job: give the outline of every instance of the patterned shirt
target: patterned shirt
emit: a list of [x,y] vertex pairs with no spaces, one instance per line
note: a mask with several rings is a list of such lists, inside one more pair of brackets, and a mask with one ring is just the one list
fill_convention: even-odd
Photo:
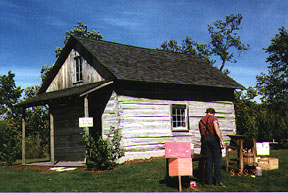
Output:
[[200,120],[199,125],[200,134],[203,136],[210,135],[216,135],[214,127],[214,123],[218,123],[218,118],[215,116],[207,115],[205,116]]

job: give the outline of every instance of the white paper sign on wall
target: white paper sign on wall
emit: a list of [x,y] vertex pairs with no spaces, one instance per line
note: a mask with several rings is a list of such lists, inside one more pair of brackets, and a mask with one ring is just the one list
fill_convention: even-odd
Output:
[[93,117],[80,117],[79,120],[79,127],[82,128],[89,127],[93,127]]

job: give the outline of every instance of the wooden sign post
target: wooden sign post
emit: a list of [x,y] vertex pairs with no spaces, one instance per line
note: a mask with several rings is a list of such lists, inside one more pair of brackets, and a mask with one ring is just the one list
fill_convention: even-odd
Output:
[[182,191],[181,176],[191,176],[193,175],[192,171],[193,171],[192,165],[191,150],[191,143],[189,142],[166,142],[165,145],[165,158],[170,160],[169,161],[169,176],[178,176],[179,184],[179,192],[181,192]]

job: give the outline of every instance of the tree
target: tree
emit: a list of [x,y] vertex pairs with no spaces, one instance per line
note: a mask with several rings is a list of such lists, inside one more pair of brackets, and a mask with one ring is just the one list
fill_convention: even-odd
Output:
[[261,100],[269,104],[273,104],[283,108],[283,107],[287,108],[288,100],[288,33],[286,28],[284,27],[279,28],[279,33],[275,35],[275,37],[271,39],[271,44],[268,48],[264,49],[269,55],[266,61],[270,63],[268,67],[268,74],[261,73],[261,75],[257,76],[257,83],[256,87],[262,96]]
[[167,41],[167,40],[162,43],[160,49],[161,50],[169,51],[179,53],[183,53],[191,55],[199,56],[206,60],[212,64],[216,63],[215,62],[214,60],[210,60],[209,55],[210,57],[211,53],[208,48],[208,45],[206,44],[200,44],[193,40],[192,39],[191,37],[187,36],[186,36],[185,40],[182,41],[182,45],[179,46],[176,40],[170,39],[172,40]]
[[288,31],[284,27],[280,27],[278,35],[277,33],[273,39],[272,37],[271,43],[268,47],[264,49],[269,55],[265,61],[269,63],[268,68],[268,74],[261,73],[261,75],[257,76],[257,82],[256,87],[261,97],[262,102],[266,105],[267,112],[267,116],[263,119],[263,123],[262,127],[269,126],[269,129],[273,131],[272,135],[275,139],[281,143],[287,142],[288,128]]
[[0,76],[0,160],[7,161],[5,162],[9,165],[13,163],[19,155],[20,151],[21,134],[19,126],[20,124],[20,117],[18,112],[14,105],[19,99],[21,95],[22,91],[21,87],[16,87],[15,81],[14,79],[15,75],[9,70],[8,75],[4,75]]
[[[220,71],[224,71],[223,70],[226,62],[230,62],[234,63],[237,62],[234,55],[233,48],[237,50],[239,54],[243,51],[246,51],[250,45],[245,45],[241,42],[240,37],[236,32],[241,29],[240,25],[243,17],[239,14],[235,15],[232,14],[228,16],[227,15],[225,21],[219,20],[215,22],[211,25],[208,25],[208,31],[211,39],[208,44],[200,44],[193,40],[187,36],[185,40],[182,41],[182,45],[180,46],[177,45],[177,41],[173,40],[168,41],[164,41],[159,49],[175,52],[179,52],[193,55],[197,55],[203,57],[207,60],[209,60],[211,64],[214,64],[216,61],[209,56],[215,55],[220,57],[221,61]],[[224,72],[228,73],[228,70],[225,70]]]
[[[102,34],[98,31],[92,30],[91,33],[88,29],[87,25],[83,24],[80,20],[79,22],[78,20],[77,25],[74,25],[74,29],[71,30],[66,32],[65,41],[64,39],[64,44],[66,44],[71,36],[71,35],[79,37],[87,37],[96,40],[101,40],[103,38]],[[59,56],[61,53],[62,49],[59,47],[57,47],[55,51],[56,53],[56,57],[60,57]]]
[[1,103],[0,110],[0,116],[3,118],[10,118],[14,116],[16,116],[16,112],[17,112],[16,108],[14,108],[14,106],[20,97],[23,90],[18,86],[17,88],[16,86],[14,78],[16,76],[10,71],[9,70],[8,75],[4,75],[0,76],[0,105]]
[[235,63],[237,62],[235,58],[234,57],[234,53],[231,48],[235,48],[238,52],[240,55],[241,51],[244,51],[248,50],[249,44],[245,45],[240,41],[240,37],[241,36],[237,35],[237,31],[241,29],[240,25],[241,23],[242,18],[243,18],[241,14],[237,14],[237,15],[232,14],[228,16],[227,15],[225,21],[219,20],[213,23],[213,25],[208,25],[208,29],[211,39],[210,43],[209,44],[212,54],[220,57],[222,61],[222,63],[219,69],[221,71],[223,70],[226,62],[230,62]]
[[234,103],[236,119],[237,134],[243,134],[247,136],[252,136],[256,138],[256,140],[260,142],[276,140],[280,144],[285,144],[287,141],[288,129],[287,124],[288,126],[288,114],[286,113],[280,112],[272,106],[265,103],[258,103],[252,100],[255,96],[257,91],[253,88],[250,87],[245,94],[243,91],[236,91],[235,99]]

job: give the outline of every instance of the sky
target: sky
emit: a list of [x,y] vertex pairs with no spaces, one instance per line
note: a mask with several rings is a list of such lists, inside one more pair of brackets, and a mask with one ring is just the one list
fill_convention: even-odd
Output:
[[[239,56],[235,51],[237,63],[227,63],[226,66],[231,72],[229,76],[247,88],[256,85],[256,76],[267,72],[269,64],[265,62],[268,55],[263,48],[267,48],[271,43],[271,39],[279,32],[279,28],[283,26],[288,27],[288,0],[282,0],[0,0],[0,75],[7,74],[10,69],[15,75],[16,85],[24,88],[41,83],[40,72],[42,66],[46,64],[50,66],[56,61],[55,48],[64,46],[65,32],[71,30],[80,21],[88,26],[88,31],[96,30],[102,34],[104,40],[148,48],[159,48],[165,40],[175,39],[180,44],[188,36],[199,43],[203,44],[209,42],[208,25],[220,19],[224,21],[226,16],[239,13],[243,16],[241,24],[242,29],[238,31],[242,43],[250,45],[250,49]],[[220,65],[220,58],[214,57],[217,61],[215,65]]]

